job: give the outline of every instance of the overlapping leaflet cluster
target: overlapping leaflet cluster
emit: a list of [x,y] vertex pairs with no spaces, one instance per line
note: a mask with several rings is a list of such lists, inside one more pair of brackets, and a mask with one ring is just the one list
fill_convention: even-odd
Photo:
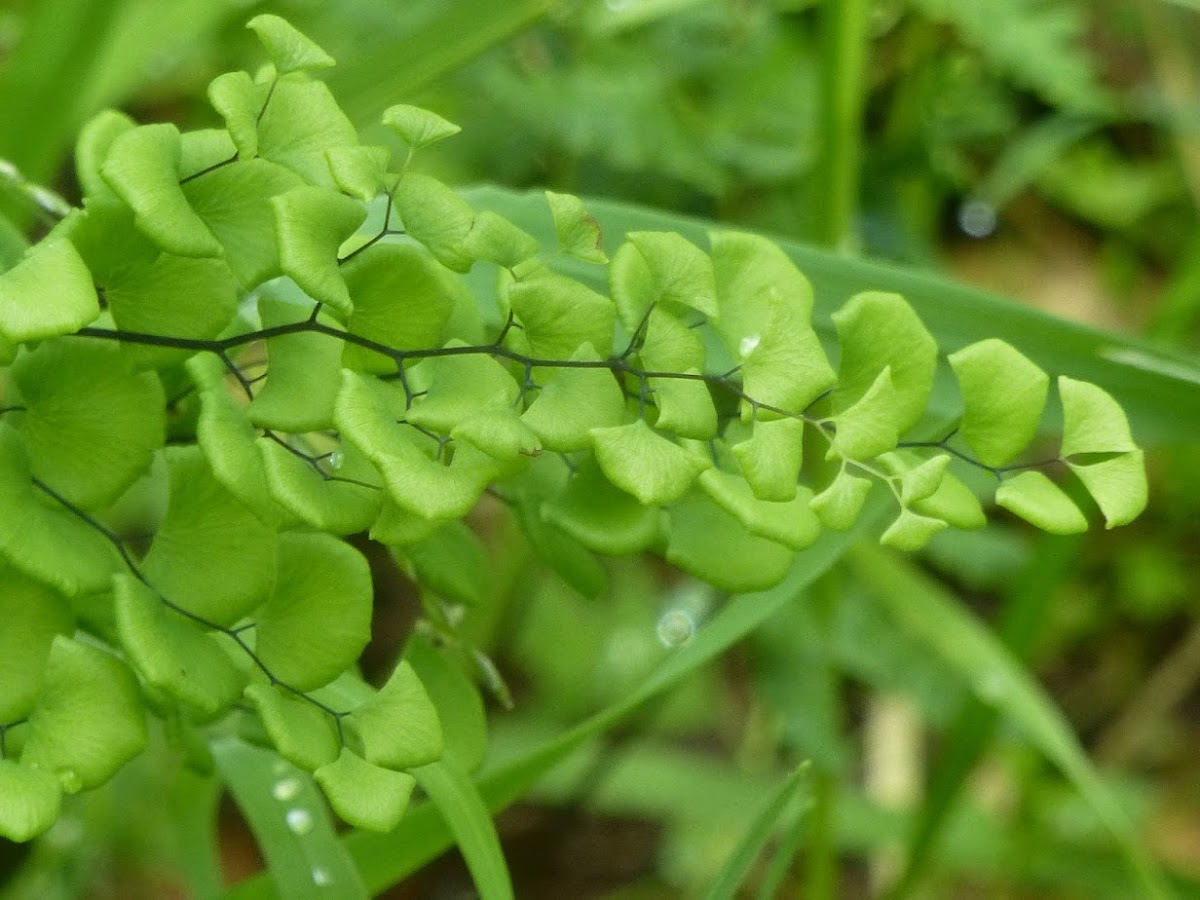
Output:
[[[748,234],[714,233],[706,250],[673,233],[632,233],[608,261],[597,225],[575,197],[547,194],[561,255],[608,268],[607,295],[555,271],[556,255],[498,215],[474,210],[436,179],[407,170],[412,154],[458,130],[430,112],[398,105],[382,117],[409,148],[403,159],[363,142],[324,85],[309,74],[333,61],[278,17],[252,20],[273,62],[255,77],[240,71],[214,79],[208,94],[226,127],[185,133],[106,112],[86,126],[76,156],[85,202],[0,279],[0,497],[0,622],[0,834],[23,841],[52,824],[64,793],[99,785],[144,745],[146,707],[184,731],[241,709],[285,758],[314,773],[337,813],[356,827],[388,829],[401,817],[414,781],[407,771],[442,753],[440,720],[413,667],[403,660],[379,691],[353,674],[370,629],[371,583],[366,560],[341,537],[364,532],[391,549],[426,590],[456,604],[479,601],[483,553],[462,519],[490,489],[510,507],[542,558],[582,592],[601,591],[604,573],[595,555],[652,551],[721,588],[739,592],[775,584],[823,528],[849,529],[874,483],[892,491],[899,511],[883,543],[914,550],[947,525],[972,529],[985,521],[977,496],[947,468],[954,456],[997,475],[996,503],[1053,532],[1086,528],[1081,511],[1038,465],[1014,463],[1036,434],[1050,378],[1004,342],[982,341],[949,357],[965,403],[957,435],[938,442],[904,440],[922,418],[938,362],[935,343],[905,301],[895,294],[860,293],[835,316],[841,354],[835,370],[812,331],[810,285],[773,243]],[[1060,457],[1093,495],[1110,527],[1131,520],[1146,502],[1142,461],[1120,407],[1098,387],[1064,377],[1057,382],[1066,424]],[[477,298],[461,275],[477,265],[497,271],[496,290]],[[153,523],[146,547],[125,542],[129,522]]]

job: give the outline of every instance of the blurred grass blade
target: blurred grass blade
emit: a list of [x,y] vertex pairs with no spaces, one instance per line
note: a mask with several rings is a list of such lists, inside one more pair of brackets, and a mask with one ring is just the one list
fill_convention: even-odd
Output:
[[[247,821],[266,860],[269,873],[256,879],[257,896],[303,900],[334,897],[346,900],[366,899],[368,894],[350,856],[336,834],[323,798],[308,775],[280,758],[275,752],[252,746],[228,737],[215,743],[212,749],[219,773]],[[228,896],[240,893],[237,887]]]
[[910,637],[942,658],[982,700],[1006,715],[1023,730],[1030,742],[1062,770],[1116,840],[1143,891],[1146,898],[1167,898],[1173,895],[1140,844],[1131,822],[1110,794],[1062,714],[1021,665],[983,624],[966,612],[941,586],[921,573],[912,562],[864,542],[848,556],[855,573]]
[[[919,812],[909,845],[905,872],[890,895],[894,898],[904,897],[916,884],[935,849],[968,776],[991,741],[999,714],[993,707],[971,697],[947,733],[942,752],[936,758],[926,796]],[[1025,663],[1032,655],[1037,637],[1041,632],[1054,592],[1078,560],[1078,554],[1083,542],[1081,536],[1060,536],[1046,534],[1039,536],[1034,556],[1005,598],[998,628],[999,641],[1017,658]]]
[[[1147,442],[1180,442],[1200,440],[1200,362],[1137,340],[1064,320],[982,291],[964,287],[936,275],[846,257],[791,241],[777,240],[811,282],[815,291],[814,324],[826,345],[833,346],[835,336],[829,315],[855,293],[868,289],[900,292],[907,298],[947,354],[971,342],[991,337],[1007,340],[1048,372],[1093,381],[1113,394],[1125,407],[1138,439]],[[612,253],[630,230],[673,230],[703,244],[707,230],[723,227],[716,223],[605,200],[586,200],[587,207],[603,228],[606,248]],[[540,193],[521,193],[487,185],[462,192],[476,208],[498,212],[551,247],[556,245],[545,200]],[[940,377],[929,407],[935,416],[954,416],[962,409],[951,378]],[[603,270],[560,258],[553,265],[603,291]]]
[[20,38],[0,69],[0,157],[12,161],[31,182],[43,183],[52,181],[79,128],[92,114],[105,106],[122,103],[133,89],[143,84],[154,63],[169,59],[179,48],[191,45],[225,20],[242,14],[236,4],[191,0],[148,2],[141,0],[41,0],[27,5]]
[[119,0],[43,0],[29,5],[20,41],[8,54],[0,71],[0,141],[0,156],[9,160],[35,183],[47,180],[70,141],[73,129],[80,124],[81,114],[76,108],[76,97],[82,85],[86,85],[100,57],[111,21],[121,4]]
[[222,894],[222,886],[217,844],[218,834],[217,818],[220,788],[218,780],[184,768],[174,775],[167,799],[171,820],[175,824],[172,848],[176,861],[194,900],[212,900]]
[[530,26],[556,4],[557,0],[511,0],[502,4],[491,0],[456,0],[452,3],[426,4],[429,14],[418,13],[419,18],[414,28],[405,34],[401,43],[389,42],[367,51],[359,47],[353,55],[346,53],[339,55],[339,65],[328,78],[328,83],[352,120],[361,125],[377,121],[381,111],[395,103],[403,102],[441,76],[454,71],[489,48]]
[[449,827],[464,858],[482,900],[513,900],[513,890],[504,855],[489,811],[472,780],[461,766],[449,759],[416,768],[413,774]]
[[[844,533],[827,532],[810,548],[799,554],[785,582],[764,592],[732,598],[694,637],[660,664],[637,689],[619,701],[541,745],[497,767],[479,779],[479,791],[493,814],[522,796],[546,774],[578,748],[605,732],[648,700],[663,693],[730,648],[768,620],[844,556],[856,542],[879,527],[889,510],[882,492],[874,494],[854,530]],[[416,805],[408,812],[398,828],[389,834],[351,833],[344,840],[370,892],[377,893],[407,877],[452,844],[452,832],[431,803]],[[241,900],[271,896],[263,878],[246,882],[229,896]]]
[[806,783],[810,766],[806,764],[797,768],[772,795],[756,816],[719,873],[716,881],[706,895],[706,900],[734,900],[739,888],[754,862],[758,858],[772,834],[778,821],[790,803],[799,796]]
[[777,897],[807,832],[807,808],[804,815],[797,815],[784,834],[773,853],[764,873],[757,895],[758,900],[773,900]]

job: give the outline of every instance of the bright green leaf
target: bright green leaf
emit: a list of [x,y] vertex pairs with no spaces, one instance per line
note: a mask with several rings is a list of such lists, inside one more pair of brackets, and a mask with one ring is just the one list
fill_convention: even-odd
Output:
[[[247,410],[248,417],[255,425],[288,433],[302,433],[330,428],[333,422],[333,408],[339,386],[343,346],[337,338],[322,334],[299,332],[265,339],[269,367],[266,382],[257,391]],[[258,307],[263,329],[283,328],[309,320],[311,308],[264,295],[259,300]],[[337,326],[319,317],[319,324],[337,330]]]
[[28,841],[49,829],[58,818],[61,806],[62,790],[54,775],[41,769],[22,765],[11,759],[0,759],[0,794],[5,800],[0,806],[0,837],[18,843]]
[[251,19],[246,27],[254,31],[265,48],[277,72],[281,75],[300,70],[332,67],[336,63],[322,48],[284,19],[276,15],[262,14]]
[[751,534],[743,523],[703,493],[694,490],[669,508],[670,525],[665,556],[668,562],[723,591],[736,592],[761,590],[776,584],[785,577],[795,557],[794,552],[780,543]]
[[0,562],[0,619],[5,625],[0,631],[0,723],[8,723],[23,719],[33,706],[42,687],[45,666],[54,635],[74,632],[74,620],[66,601],[59,593]]
[[810,501],[810,505],[825,526],[833,530],[844,531],[852,527],[859,516],[873,483],[870,479],[851,474],[844,465],[831,483]]
[[583,344],[590,344],[600,353],[607,353],[612,348],[615,323],[615,310],[610,300],[572,279],[552,273],[532,279],[514,283],[507,288],[507,296],[510,308],[523,329],[509,333],[514,339],[518,337],[533,357],[545,359],[570,359]]
[[869,291],[857,294],[833,315],[841,349],[836,406],[843,410],[857,403],[872,391],[881,371],[889,368],[894,395],[892,417],[898,434],[902,435],[922,418],[932,390],[937,358],[937,344],[910,305],[898,294]]
[[212,106],[223,118],[228,132],[241,159],[246,160],[256,157],[258,150],[257,120],[270,89],[270,85],[256,82],[245,71],[231,71],[219,75],[210,82],[207,89],[207,96]]
[[750,438],[733,445],[731,449],[751,490],[760,499],[778,502],[789,501],[796,495],[798,478],[802,463],[804,421],[792,418],[781,418],[772,420],[755,420]]
[[168,448],[167,459],[170,475],[170,497],[165,517],[141,566],[147,578],[164,596],[185,609],[219,625],[232,625],[264,600],[275,577],[275,532],[261,521],[218,481],[198,447]]
[[736,475],[710,468],[699,476],[699,485],[712,500],[744,524],[751,534],[771,540],[798,551],[812,545],[820,535],[821,522],[810,506],[813,495],[808,488],[800,488],[791,500],[780,502],[767,501],[756,497],[745,480]]
[[1072,534],[1086,531],[1088,526],[1085,518],[1074,501],[1045,475],[1039,471],[1029,470],[1004,480],[996,491],[995,499],[997,504],[1044,530],[1054,534]]
[[408,561],[419,585],[444,599],[469,606],[479,606],[483,601],[489,579],[488,574],[490,562],[483,544],[477,535],[463,522],[455,520],[443,525],[427,537],[409,543],[395,551],[397,555]]
[[333,471],[328,475],[320,473],[306,460],[271,439],[259,438],[257,442],[271,496],[283,507],[310,526],[335,535],[348,535],[367,530],[380,513],[382,493],[378,475],[368,461],[352,448],[335,450],[336,465],[327,460],[325,466]]
[[[493,409],[512,409],[521,389],[512,376],[500,363],[490,356],[479,354],[464,354],[432,358],[421,365],[429,384],[425,395],[417,399],[407,413],[408,422],[443,435],[449,434],[460,422],[474,414]],[[446,345],[449,349],[466,346],[455,339]]]
[[476,212],[446,185],[428,175],[407,172],[396,187],[393,200],[395,209],[402,221],[407,234],[424,245],[443,265],[457,272],[467,272],[475,258],[466,250],[466,241],[474,222]]
[[[625,400],[618,382],[606,367],[569,367],[534,369],[534,376],[541,386],[533,401],[520,418],[531,428],[546,449],[558,452],[571,452],[590,448],[592,442],[589,430],[593,427],[611,427],[619,424],[624,416]],[[570,357],[569,362],[598,362],[600,358],[591,345],[585,343]],[[543,372],[547,379],[542,383]]]
[[838,456],[851,459],[867,460],[895,448],[899,435],[899,400],[892,379],[890,366],[885,366],[865,393],[861,394],[857,401],[831,419],[836,429],[829,451],[829,457]]
[[436,710],[411,664],[402,660],[379,691],[347,717],[346,723],[362,741],[363,755],[368,762],[398,770],[408,769],[438,760],[443,752],[443,738]]
[[228,131],[223,128],[212,128],[184,131],[180,136],[180,156],[179,171],[181,188],[186,184],[232,163],[237,155],[237,149]]
[[332,717],[312,703],[298,697],[281,686],[256,683],[246,686],[245,695],[254,705],[272,742],[284,758],[306,771],[313,771],[335,760],[339,752],[338,735]]
[[138,228],[158,245],[177,255],[189,257],[213,257],[222,255],[223,247],[190,205],[180,185],[181,147],[179,130],[172,124],[156,124],[136,127],[117,136],[113,141],[107,158],[101,168],[102,175],[114,192],[133,209]]
[[1089,453],[1129,452],[1137,450],[1124,411],[1113,397],[1095,384],[1062,376],[1057,381],[1063,408],[1063,434],[1061,456],[1066,457]]
[[107,782],[124,764],[144,750],[146,743],[145,712],[136,679],[124,663],[105,651],[62,635],[54,637],[47,660],[43,691],[28,720],[29,731],[19,762],[55,773],[66,794],[93,788]]
[[337,193],[314,187],[301,187],[272,198],[271,202],[275,215],[280,266],[283,273],[289,276],[312,298],[348,315],[351,310],[350,296],[338,264],[338,250],[342,243],[356,231],[366,218],[366,210],[361,202]]
[[[699,440],[709,440],[716,436],[718,426],[717,413],[707,384],[700,380],[661,377],[648,379],[654,394],[654,400],[658,410],[655,427],[681,437]],[[696,369],[685,370],[683,374],[700,375]]]
[[357,446],[379,469],[390,497],[400,507],[425,519],[436,520],[462,517],[473,507],[486,487],[500,472],[497,461],[467,442],[456,448],[450,466],[433,459],[417,446],[417,441],[429,442],[428,438],[397,422],[403,411],[390,400],[386,386],[374,379],[344,370],[342,388],[337,403],[336,422],[344,437]]
[[91,322],[100,312],[98,297],[89,270],[72,244],[67,240],[51,239],[38,244],[18,263],[0,276],[0,336],[14,343],[39,340],[73,332]]
[[711,466],[711,462],[698,457],[666,438],[654,432],[643,419],[629,424],[591,429],[596,460],[608,480],[646,505],[665,505],[681,498],[699,474]]
[[275,213],[271,202],[274,197],[299,187],[304,183],[298,174],[283,166],[265,159],[240,160],[183,184],[184,194],[196,213],[212,232],[223,247],[225,260],[243,288],[251,289],[280,273],[278,242],[275,236]]
[[259,155],[294,171],[312,185],[333,188],[335,184],[326,153],[336,147],[356,146],[359,142],[357,132],[325,84],[297,75],[286,75],[277,80],[258,123]]
[[731,353],[741,359],[751,353],[742,349],[745,344],[757,344],[769,330],[772,302],[789,311],[788,319],[805,328],[810,328],[813,299],[811,285],[775,242],[758,235],[732,232],[710,233],[711,253],[720,312],[716,327]]
[[1001,466],[1008,464],[1033,440],[1040,422],[1050,377],[1007,343],[993,338],[968,345],[948,357],[958,382],[964,403],[964,414],[958,433],[986,465]]
[[403,816],[416,781],[411,775],[373,765],[344,747],[337,760],[319,768],[314,775],[338,816],[354,827],[379,832],[386,832],[395,828]]
[[27,457],[19,435],[10,425],[0,422],[0,494],[6,501],[5,515],[0,516],[0,554],[19,570],[69,596],[107,590],[112,573],[121,564],[113,545],[94,528],[41,490],[36,491],[32,485]]
[[417,632],[409,636],[404,645],[404,659],[412,665],[438,713],[444,737],[445,757],[457,761],[468,773],[477,770],[486,758],[488,734],[487,717],[479,686],[449,649],[435,645],[434,640]]
[[907,508],[903,508],[899,515],[884,532],[880,539],[881,544],[906,552],[912,552],[923,548],[933,536],[947,527],[947,521],[919,514]]
[[983,528],[987,522],[982,506],[975,494],[964,482],[952,473],[946,471],[933,495],[913,502],[913,510],[923,515],[947,521],[952,527],[967,530]]
[[164,444],[164,390],[154,372],[131,373],[119,349],[102,343],[46,342],[33,352],[22,355],[12,367],[12,376],[26,410],[20,425],[33,476],[47,483],[82,508],[92,509],[111,503],[148,468],[153,453]]
[[1146,507],[1148,500],[1148,488],[1142,449],[1135,449],[1110,459],[1084,465],[1068,461],[1069,466],[1085,485],[1105,516],[1106,529],[1126,524],[1136,519]]
[[712,261],[705,252],[682,236],[672,232],[631,232],[626,237],[636,247],[647,265],[654,287],[654,302],[676,303],[696,310],[715,320],[719,314]]
[[370,202],[383,190],[391,151],[384,146],[335,146],[326,150],[326,156],[334,181],[340,190],[363,202]]
[[392,106],[385,110],[382,116],[382,123],[399,136],[413,151],[457,134],[461,131],[461,127],[428,110],[410,105],[400,104]]
[[738,335],[736,344],[729,348],[739,360],[744,392],[763,406],[755,413],[760,420],[776,416],[772,409],[797,414],[803,411],[838,381],[809,321],[809,304],[804,301],[805,293],[798,286],[789,291],[767,290],[765,305],[761,300],[750,308],[760,311],[753,318],[740,316],[735,320],[742,323],[741,328],[722,332],[729,343]]
[[464,248],[468,254],[477,259],[492,262],[506,269],[515,270],[520,264],[537,256],[540,251],[540,245],[536,239],[492,211],[476,214],[471,229],[464,240]]
[[603,247],[603,239],[599,225],[587,211],[582,201],[574,195],[546,191],[545,195],[553,218],[555,232],[561,251],[568,255],[589,263],[602,264],[609,262]]
[[[273,528],[289,524],[292,520],[279,506],[271,495],[264,466],[256,445],[257,431],[220,382],[213,387],[200,390],[200,412],[196,427],[196,437],[215,478],[266,525]],[[189,361],[189,368],[194,370],[202,356]]]
[[75,144],[75,167],[76,175],[85,196],[90,199],[113,194],[101,175],[101,166],[108,153],[112,143],[118,136],[134,128],[137,124],[127,114],[111,109],[105,109],[94,116],[81,128]]
[[370,637],[372,598],[371,575],[365,558],[350,545],[325,534],[288,533],[280,536],[278,574],[270,598],[256,616],[256,654],[273,675],[296,690],[310,690],[327,684],[356,662]]
[[[467,296],[465,286],[425,251],[410,244],[378,244],[351,259],[343,268],[353,305],[353,312],[346,325],[351,334],[397,350],[415,350],[441,346],[456,300]],[[386,374],[396,372],[396,363],[389,356],[347,344],[342,361],[345,367]]]
[[589,549],[611,555],[625,555],[643,551],[657,544],[662,531],[661,512],[652,506],[644,505],[629,493],[616,487],[604,476],[593,458],[585,458],[571,476],[565,489],[554,494],[541,505],[540,512],[545,521],[557,526]]
[[239,699],[245,685],[245,678],[214,634],[206,631],[200,623],[167,605],[144,584],[132,576],[121,574],[114,577],[114,605],[117,635],[132,664],[146,683],[186,705],[194,716],[203,721],[211,720],[228,711]]

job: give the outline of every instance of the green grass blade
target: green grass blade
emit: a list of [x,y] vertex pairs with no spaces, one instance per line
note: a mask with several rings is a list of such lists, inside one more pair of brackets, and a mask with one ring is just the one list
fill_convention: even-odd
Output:
[[[369,897],[351,858],[337,836],[322,796],[308,775],[280,758],[276,753],[232,739],[224,739],[213,745],[213,753],[219,772],[251,828],[267,862],[268,873],[255,879],[255,896],[308,900],[335,896],[349,900]],[[227,893],[227,897],[243,895],[242,885]]]
[[[965,287],[938,275],[845,257],[793,241],[779,240],[780,245],[811,281],[815,291],[814,324],[826,344],[835,339],[830,314],[856,292],[868,289],[901,292],[913,305],[946,354],[983,338],[996,337],[1010,342],[1051,374],[1066,374],[1101,385],[1124,405],[1139,440],[1147,442],[1180,442],[1200,440],[1200,362],[1135,339],[1070,322],[986,292]],[[610,201],[588,200],[588,209],[603,227],[606,247],[613,252],[629,230],[673,230],[702,243],[707,230],[723,227],[716,223]],[[521,193],[487,185],[462,192],[476,208],[497,211],[542,240],[544,247],[556,246],[544,197],[539,193]],[[940,378],[930,405],[935,416],[954,416],[960,407],[951,378]],[[601,269],[565,260],[554,265],[604,291]]]
[[[968,776],[991,741],[998,715],[994,708],[971,696],[946,736],[943,752],[936,759],[927,792],[910,839],[905,871],[890,895],[895,898],[904,897],[916,884],[936,847],[956,801]],[[1018,659],[1024,662],[1030,658],[1056,588],[1077,560],[1082,538],[1077,535],[1064,537],[1046,534],[1039,538],[1034,557],[1006,596],[998,630],[1000,642]]]
[[427,4],[430,14],[419,17],[415,28],[403,34],[401,44],[389,42],[372,50],[343,55],[328,79],[331,88],[351,118],[360,124],[377,121],[381,111],[393,104],[404,101],[438,78],[457,69],[489,48],[528,27],[542,17],[553,4],[552,0],[513,0],[499,4],[491,0],[457,0],[453,3]]
[[212,900],[222,893],[221,875],[217,844],[217,819],[219,796],[219,785],[216,779],[183,769],[173,779],[167,799],[171,820],[174,824],[173,845],[176,861],[195,900]]
[[413,773],[452,832],[465,860],[482,900],[513,900],[513,890],[504,855],[489,811],[472,780],[462,767],[448,759],[418,768]]
[[809,766],[803,765],[795,770],[771,796],[758,813],[719,873],[717,879],[706,895],[707,900],[734,900],[738,889],[773,833],[777,822],[791,802],[800,795],[806,783]]
[[1110,794],[1062,714],[1016,659],[984,625],[961,607],[940,585],[920,572],[911,561],[864,543],[848,556],[856,574],[910,637],[941,657],[983,701],[1009,717],[1038,749],[1064,772],[1115,839],[1148,899],[1171,897],[1169,888],[1146,854],[1128,818]]

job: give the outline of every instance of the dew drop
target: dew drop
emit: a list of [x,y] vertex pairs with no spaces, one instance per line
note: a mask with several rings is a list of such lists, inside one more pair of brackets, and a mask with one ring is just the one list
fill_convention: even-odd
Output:
[[326,869],[319,867],[313,869],[311,874],[314,884],[321,887],[330,885],[333,880],[331,873]]
[[997,670],[990,670],[983,673],[976,679],[975,686],[976,691],[985,701],[997,702],[1005,698],[1008,692],[1008,680],[1004,672]]
[[62,769],[57,772],[58,779],[64,793],[71,794],[79,792],[83,786],[83,779],[78,771],[71,769]]
[[756,348],[760,344],[761,336],[757,334],[744,336],[739,345],[739,355],[744,358],[749,356]]
[[313,821],[312,816],[307,810],[300,808],[293,808],[288,810],[285,816],[285,820],[289,830],[298,835],[304,835],[309,833],[313,827]]
[[695,634],[696,628],[695,620],[688,612],[678,609],[672,609],[664,613],[658,621],[656,630],[659,640],[667,648],[677,648],[689,642]]
[[329,464],[334,471],[340,470],[344,462],[344,455],[342,451],[338,450],[331,453],[329,457]]
[[997,223],[997,212],[993,205],[985,201],[977,199],[965,201],[960,207],[958,213],[958,224],[962,231],[970,237],[980,239],[988,237],[994,233]]
[[301,789],[301,784],[299,780],[295,778],[284,778],[275,783],[272,788],[272,794],[275,799],[284,802],[290,801],[296,797]]

